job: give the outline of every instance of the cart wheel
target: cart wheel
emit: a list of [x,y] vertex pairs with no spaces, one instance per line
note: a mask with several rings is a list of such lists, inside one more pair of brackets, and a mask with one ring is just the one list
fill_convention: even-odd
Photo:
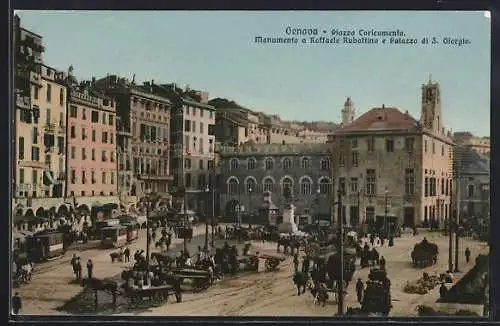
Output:
[[162,293],[159,291],[154,291],[152,297],[154,298],[152,298],[154,303],[161,303],[163,299],[162,297]]

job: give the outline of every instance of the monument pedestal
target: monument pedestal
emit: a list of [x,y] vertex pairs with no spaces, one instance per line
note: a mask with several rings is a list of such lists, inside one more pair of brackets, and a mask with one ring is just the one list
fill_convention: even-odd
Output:
[[283,210],[283,219],[282,223],[278,226],[278,229],[280,233],[294,233],[298,232],[298,227],[296,223],[295,222],[294,212],[295,208],[293,204],[291,204]]

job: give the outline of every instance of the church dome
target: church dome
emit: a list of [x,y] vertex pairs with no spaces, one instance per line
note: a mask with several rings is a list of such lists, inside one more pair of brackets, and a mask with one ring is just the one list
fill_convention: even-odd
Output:
[[350,106],[350,107],[354,106],[354,104],[350,97],[347,97],[346,102],[345,100],[344,106],[346,107]]

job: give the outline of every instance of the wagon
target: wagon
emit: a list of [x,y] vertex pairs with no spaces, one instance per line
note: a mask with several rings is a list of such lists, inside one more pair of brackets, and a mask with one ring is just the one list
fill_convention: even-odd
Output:
[[173,293],[173,287],[170,285],[162,285],[160,286],[141,287],[133,286],[126,289],[125,295],[130,299],[130,304],[134,305],[138,305],[146,301],[149,301],[156,304],[164,303],[168,301],[168,297],[170,293]]
[[182,284],[185,279],[189,279],[194,290],[199,291],[206,289],[212,284],[213,278],[213,273],[206,270],[193,269],[187,268],[183,268],[185,269],[180,269],[172,270],[171,273],[172,276],[180,280]]
[[276,271],[280,269],[278,267],[280,263],[286,260],[286,257],[282,256],[264,254],[259,256],[259,258],[265,259],[265,262],[266,272]]
[[243,256],[239,256],[236,258],[240,266],[243,265],[243,266],[239,268],[241,270],[256,271],[258,270],[259,260],[259,256],[255,255],[241,255]]

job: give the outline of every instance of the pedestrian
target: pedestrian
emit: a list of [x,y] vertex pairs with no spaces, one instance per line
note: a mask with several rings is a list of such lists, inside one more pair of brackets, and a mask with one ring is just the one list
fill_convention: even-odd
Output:
[[22,302],[18,292],[16,292],[14,296],[12,298],[12,303],[11,301],[12,306],[12,310],[14,314],[14,315],[18,315],[22,307]]
[[293,261],[294,267],[295,272],[297,272],[299,267],[299,262],[298,253],[297,251],[294,255]]
[[130,262],[130,249],[127,247],[126,247],[123,253],[124,255],[125,262]]
[[364,284],[360,277],[358,280],[356,284],[356,289],[357,299],[360,304],[362,303],[363,294],[364,290]]
[[156,232],[153,230],[151,235],[153,243],[155,240],[156,236]]
[[180,279],[175,279],[173,283],[173,288],[175,295],[177,303],[181,303],[182,301],[182,294],[181,283]]
[[448,290],[444,282],[442,282],[439,290],[440,295],[440,299],[443,299],[446,295],[448,291]]
[[93,264],[90,258],[87,263],[87,267],[88,277],[89,280],[92,279],[93,273],[92,274],[93,270]]
[[466,264],[467,263],[471,262],[470,261],[471,252],[468,246],[465,251]]
[[386,262],[383,256],[382,256],[379,261],[380,268],[385,269]]
[[78,257],[74,266],[74,269],[76,276],[77,281],[81,280],[82,274],[82,267],[81,262],[79,257]]

